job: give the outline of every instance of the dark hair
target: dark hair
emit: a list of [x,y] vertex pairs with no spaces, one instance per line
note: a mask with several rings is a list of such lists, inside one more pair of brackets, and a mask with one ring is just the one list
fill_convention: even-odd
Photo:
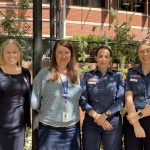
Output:
[[95,56],[97,56],[97,55],[99,51],[99,50],[103,49],[107,49],[109,52],[111,57],[112,57],[112,53],[111,48],[105,45],[102,45],[96,49],[95,52]]
[[113,60],[113,63],[120,64],[120,60],[116,58]]
[[77,75],[76,62],[74,50],[70,42],[66,40],[58,40],[60,41],[56,41],[54,47],[51,58],[50,66],[51,74],[50,80],[55,81],[58,79],[57,67],[56,56],[56,52],[58,45],[65,47],[69,49],[71,53],[71,56],[70,61],[67,66],[68,75],[70,79],[70,80],[72,83],[76,83],[77,79]]

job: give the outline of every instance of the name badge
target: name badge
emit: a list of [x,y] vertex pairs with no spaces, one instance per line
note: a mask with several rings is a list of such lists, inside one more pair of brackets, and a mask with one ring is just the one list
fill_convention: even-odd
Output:
[[137,82],[138,82],[138,79],[132,78],[130,78],[130,81]]
[[91,84],[96,85],[97,82],[95,82],[89,81],[88,84],[91,85]]
[[62,122],[68,122],[68,113],[67,112],[63,112],[62,115]]

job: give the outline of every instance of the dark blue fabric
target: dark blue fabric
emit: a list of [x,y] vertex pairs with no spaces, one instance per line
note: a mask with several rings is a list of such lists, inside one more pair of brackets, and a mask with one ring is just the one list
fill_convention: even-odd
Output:
[[128,70],[128,72],[126,80],[126,91],[131,91],[133,92],[133,96],[134,104],[137,110],[138,109],[143,109],[145,106],[150,104],[150,73],[145,76],[142,70],[141,64],[140,66],[138,66],[134,68]]
[[77,124],[69,127],[57,127],[47,126],[49,127],[40,126],[38,132],[39,143],[38,150],[80,150],[80,125],[78,122]]
[[123,106],[124,100],[124,81],[122,75],[119,73],[121,72],[113,71],[110,69],[109,68],[105,76],[102,76],[101,72],[97,69],[95,70],[84,74],[83,78],[81,81],[81,86],[83,90],[83,92],[80,99],[80,105],[84,111],[88,112],[87,113],[93,109],[98,113],[102,113],[109,109],[114,114],[117,112],[119,112]]
[[131,125],[128,121],[126,116],[124,116],[123,123],[124,121],[123,126],[124,142],[125,150],[150,150],[150,116],[146,117],[143,118],[139,120],[141,125],[143,128],[145,132],[146,136],[146,138],[136,138],[134,131],[133,125]]
[[24,139],[25,133],[25,129],[23,128],[25,127],[21,128],[17,131],[19,132],[16,132],[12,133],[12,131],[10,132],[6,130],[2,129],[0,129],[0,150],[23,150],[24,148],[24,143],[25,137]]
[[24,114],[25,122],[28,127],[31,127],[31,121],[30,110],[31,96],[32,87],[31,82],[31,77],[30,73],[28,69],[22,67],[22,70],[23,76],[26,80],[27,81],[26,84],[27,90],[25,96],[24,111],[25,109],[24,113],[25,112]]
[[24,137],[25,123],[27,123],[27,118],[29,118],[29,113],[25,112],[30,109],[29,103],[30,99],[27,98],[26,95],[29,94],[28,86],[30,86],[29,82],[24,75],[22,69],[22,73],[15,75],[7,74],[3,72],[1,68],[0,69],[0,148],[2,147],[4,149],[0,149],[0,150],[23,150],[24,141]]
[[94,123],[92,118],[87,115],[86,115],[83,123],[82,132],[82,138],[83,150],[100,150],[100,146],[102,143],[104,150],[122,150],[122,127],[121,118],[119,115],[111,117],[109,120],[113,127],[113,130],[111,131],[106,131],[100,126],[99,126],[95,123]]
[[[120,115],[119,114],[120,111],[123,106],[124,102],[124,81],[122,76],[120,72],[110,70],[109,68],[104,76],[103,77],[101,72],[97,69],[96,70],[85,73],[81,82],[81,87],[83,88],[83,92],[81,97],[80,100],[80,105],[83,110],[87,112],[85,116],[82,130],[83,140],[83,149],[86,150],[100,150],[100,146],[101,142],[104,146],[105,150],[121,150],[122,132],[121,133],[122,128],[122,124]],[[113,130],[108,132],[103,130],[102,127],[95,124],[93,119],[89,116],[87,115],[93,108],[97,113],[101,114],[107,112],[105,111],[110,110],[112,113],[112,117],[108,118],[107,120],[112,124],[113,128]]]

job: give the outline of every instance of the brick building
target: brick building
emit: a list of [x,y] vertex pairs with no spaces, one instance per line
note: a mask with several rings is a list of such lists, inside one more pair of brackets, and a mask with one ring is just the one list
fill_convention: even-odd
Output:
[[[149,0],[60,0],[60,10],[61,18],[60,25],[61,37],[70,37],[76,35],[98,35],[103,36],[101,35],[110,36],[114,36],[113,26],[111,25],[115,23],[114,19],[111,15],[110,11],[111,7],[117,11],[118,15],[118,19],[120,23],[126,22],[129,16],[131,16],[131,29],[130,34],[135,36],[135,38],[140,40],[144,38],[149,34],[150,30],[150,4]],[[50,32],[49,5],[49,0],[43,0],[42,11],[42,29],[43,37],[49,37]],[[14,7],[12,8],[15,9],[18,14],[22,14],[26,16],[28,22],[31,26],[31,30],[29,31],[29,35],[32,36],[32,23],[33,19],[32,16],[33,12],[32,5],[31,3],[28,8],[23,10],[18,9]],[[16,0],[0,0],[0,11],[4,11],[12,6],[14,6],[14,2],[16,2]]]

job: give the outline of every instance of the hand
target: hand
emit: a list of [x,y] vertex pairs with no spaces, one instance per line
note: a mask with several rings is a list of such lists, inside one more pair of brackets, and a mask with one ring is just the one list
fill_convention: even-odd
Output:
[[140,119],[137,113],[137,112],[133,113],[129,114],[128,113],[127,118],[131,125],[132,124],[133,125],[135,123]]
[[101,125],[103,129],[107,131],[111,131],[113,128],[109,121],[105,120]]
[[141,110],[143,114],[143,118],[144,117],[150,116],[150,105],[146,105],[144,109],[142,110]]
[[97,114],[95,110],[91,110],[88,114],[90,116],[94,119],[96,118]]
[[135,136],[138,138],[145,138],[146,136],[144,129],[142,127],[139,122],[137,122],[133,124]]
[[107,118],[108,117],[104,114],[97,114],[95,120],[94,118],[94,122],[98,124],[99,125],[103,124],[106,120]]

